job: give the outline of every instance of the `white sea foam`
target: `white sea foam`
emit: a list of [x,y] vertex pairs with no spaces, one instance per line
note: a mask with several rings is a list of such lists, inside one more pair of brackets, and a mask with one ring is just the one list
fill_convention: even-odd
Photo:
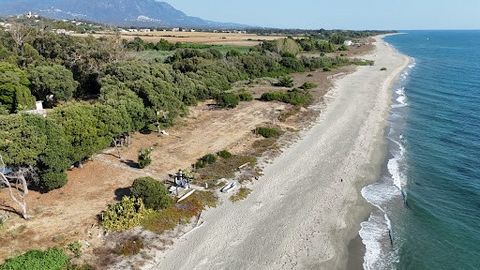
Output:
[[[403,143],[404,139],[403,135],[395,136],[396,132],[391,125],[389,130],[388,137],[394,144],[392,151],[392,157],[387,164],[387,170],[391,177],[385,176],[385,180],[363,188],[361,192],[363,197],[371,204],[375,206],[378,210],[373,211],[368,220],[361,223],[361,229],[359,233],[366,248],[363,267],[365,270],[382,269],[389,269],[392,267],[391,263],[397,259],[398,255],[390,245],[392,234],[392,223],[387,213],[388,205],[394,199],[404,195],[402,189],[406,186],[405,163],[405,156],[406,150]],[[391,108],[399,108],[408,106],[406,90],[404,86],[395,89],[394,103]],[[412,58],[408,67],[400,76],[400,84],[404,85],[411,71],[416,65],[415,59]],[[392,118],[399,113],[393,111]]]
[[387,164],[387,166],[388,170],[392,177],[394,185],[401,191],[406,183],[406,180],[404,174],[402,170],[402,163],[404,162],[405,154],[405,148],[401,143],[394,140],[391,140],[398,145],[399,149],[395,154],[394,152],[394,157],[389,160]]
[[359,233],[366,248],[366,252],[364,256],[364,262],[363,266],[365,270],[379,269],[382,264],[387,263],[386,260],[382,259],[389,255],[381,252],[386,248],[385,243],[390,243],[390,233],[392,230],[392,224],[384,208],[387,203],[393,198],[401,195],[400,191],[394,186],[386,182],[369,185],[361,190],[362,196],[371,204],[377,207],[379,210],[372,213],[367,221],[361,223],[361,229]]
[[366,247],[366,251],[364,256],[363,269],[368,270],[374,269],[380,258],[381,253],[382,249],[380,241],[384,236],[385,232],[381,227],[382,222],[376,215],[371,215],[367,221],[361,223],[361,229],[359,233],[363,243]]

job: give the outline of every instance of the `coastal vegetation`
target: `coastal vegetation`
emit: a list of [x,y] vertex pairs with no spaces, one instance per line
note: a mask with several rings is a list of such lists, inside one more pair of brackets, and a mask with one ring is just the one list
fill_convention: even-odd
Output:
[[53,248],[44,251],[36,250],[32,250],[25,253],[21,255],[7,260],[4,264],[0,265],[0,270],[22,270],[26,269],[33,270],[43,270],[47,269],[52,270],[60,270],[67,266],[69,261],[69,258],[62,249],[58,248]]
[[277,101],[286,103],[298,106],[308,106],[313,100],[313,96],[309,92],[302,89],[295,88],[288,91],[275,91],[267,92],[261,95],[260,100],[265,101]]
[[131,188],[131,195],[136,198],[142,199],[142,201],[147,208],[157,210],[165,209],[173,203],[172,199],[169,195],[165,185],[161,183],[161,182],[150,177],[137,178],[139,179],[134,180],[133,184]]
[[281,135],[281,131],[277,128],[263,127],[259,127],[254,130],[254,133],[260,135],[265,138],[271,138],[278,137]]
[[[81,37],[58,34],[18,23],[10,32],[0,31],[0,153],[2,170],[24,181],[25,185],[17,185],[22,192],[32,188],[44,194],[67,185],[67,169],[79,167],[98,153],[111,146],[116,146],[117,141],[135,132],[149,133],[173,126],[189,112],[189,107],[206,100],[215,100],[220,110],[235,108],[239,103],[253,101],[253,91],[235,89],[234,83],[272,76],[279,86],[292,89],[262,93],[260,101],[278,101],[299,107],[311,104],[314,96],[307,90],[317,88],[316,84],[308,82],[296,89],[289,73],[318,70],[330,70],[348,65],[369,65],[369,61],[345,58],[332,53],[342,50],[342,35],[325,37],[309,36],[268,41],[254,47],[216,46],[169,42],[165,40],[153,43],[137,38],[131,41],[108,38]],[[172,229],[180,223],[188,223],[206,208],[216,206],[216,193],[209,191],[197,191],[181,203],[175,203],[161,181],[147,177],[134,180],[128,195],[111,204],[100,214],[99,222],[106,231],[120,232],[139,226],[157,233]],[[255,166],[257,154],[275,147],[276,139],[283,133],[279,128],[259,127],[254,131],[265,139],[256,138],[252,148],[259,152],[234,154],[225,150],[202,157],[193,165],[195,178],[193,183],[211,188],[219,185],[219,179],[234,177],[242,165]],[[54,261],[67,266],[68,258],[63,262],[61,251],[53,249],[38,253],[29,253],[13,259],[22,263],[53,252]],[[152,148],[143,148],[138,153],[138,168],[145,168],[152,163]],[[139,241],[133,241],[118,248],[120,254],[136,254],[143,246]],[[242,187],[230,200],[237,201],[247,197],[251,190]],[[162,59],[143,58],[138,55],[152,51],[165,53]],[[67,247],[76,257],[81,247],[75,244]],[[0,269],[17,269],[7,262]],[[36,101],[40,101],[45,109],[36,110]],[[317,56],[304,56],[302,52],[317,52]],[[28,219],[26,203],[21,215]]]
[[237,202],[246,199],[248,196],[252,191],[251,189],[245,187],[241,187],[235,195],[230,196],[229,200],[232,202]]

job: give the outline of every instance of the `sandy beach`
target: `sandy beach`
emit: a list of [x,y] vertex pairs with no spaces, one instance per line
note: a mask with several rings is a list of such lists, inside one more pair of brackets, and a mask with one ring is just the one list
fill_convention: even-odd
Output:
[[[209,210],[202,215],[203,225],[178,239],[165,251],[159,253],[144,269],[346,269],[349,242],[357,236],[360,222],[368,216],[369,207],[360,194],[360,188],[375,180],[383,157],[385,120],[390,106],[391,85],[410,60],[399,53],[377,37],[376,48],[367,58],[375,61],[375,66],[359,67],[357,71],[337,80],[334,87],[327,95],[327,104],[314,126],[303,132],[300,139],[291,145],[277,158],[264,168],[264,175],[250,187],[254,190],[246,200],[235,203],[225,200],[219,207]],[[379,71],[384,66],[387,71]]]

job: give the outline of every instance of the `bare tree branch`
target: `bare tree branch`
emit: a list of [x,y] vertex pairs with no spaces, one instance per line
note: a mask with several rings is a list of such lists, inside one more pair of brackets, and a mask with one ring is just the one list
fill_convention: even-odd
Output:
[[28,184],[25,175],[30,174],[30,168],[22,168],[15,172],[8,172],[2,156],[0,154],[0,183],[6,186],[8,190],[10,197],[20,208],[20,214],[25,220],[30,218],[27,212],[27,206],[26,197],[28,194]]

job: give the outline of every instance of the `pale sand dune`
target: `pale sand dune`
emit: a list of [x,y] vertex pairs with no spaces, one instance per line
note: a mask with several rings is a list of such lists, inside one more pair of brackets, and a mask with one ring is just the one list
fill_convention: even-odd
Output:
[[[166,251],[158,254],[153,265],[145,265],[144,269],[342,269],[346,267],[348,242],[358,233],[360,221],[368,214],[368,207],[359,193],[359,188],[374,180],[378,171],[384,144],[383,134],[391,96],[390,86],[399,73],[405,68],[409,60],[377,38],[377,49],[368,58],[375,60],[375,67],[359,67],[356,72],[338,80],[328,95],[328,103],[319,120],[312,128],[301,135],[302,139],[292,145],[271,164],[266,166],[264,176],[253,184],[253,192],[246,200],[233,204],[228,201],[219,207],[208,211],[203,216],[205,224],[184,236]],[[380,67],[386,67],[388,71],[380,71]]]

